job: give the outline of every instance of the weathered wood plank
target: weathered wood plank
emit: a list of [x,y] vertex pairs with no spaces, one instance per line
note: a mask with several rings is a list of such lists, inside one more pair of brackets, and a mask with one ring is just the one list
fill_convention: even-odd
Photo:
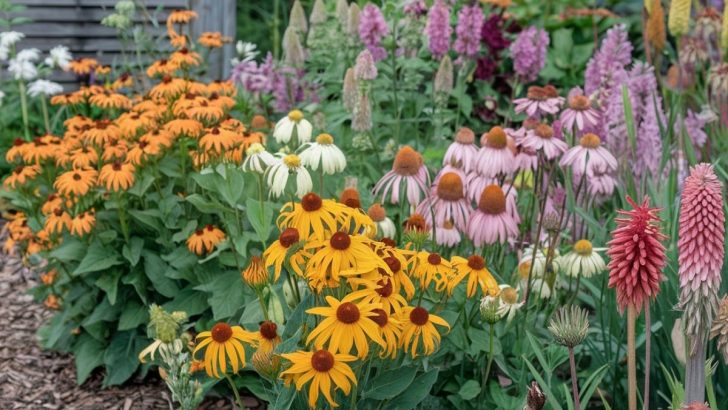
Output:
[[[99,22],[105,17],[112,13],[112,9],[105,9],[97,7],[90,8],[88,7],[31,7],[17,13],[11,13],[11,17],[26,17],[32,20],[36,23],[43,22]],[[164,23],[167,17],[172,10],[171,8],[165,8],[155,14],[156,7],[150,7],[150,10],[159,23]],[[144,19],[140,17],[136,17],[133,22],[140,22]]]
[[[117,0],[10,0],[14,4],[30,6],[102,6],[113,7],[117,2]],[[151,5],[156,6],[161,5],[169,7],[186,8],[187,0],[151,0],[153,1],[147,1],[148,8]]]

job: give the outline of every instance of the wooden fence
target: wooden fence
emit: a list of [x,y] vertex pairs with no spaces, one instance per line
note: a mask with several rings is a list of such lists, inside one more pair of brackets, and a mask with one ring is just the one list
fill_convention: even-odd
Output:
[[[30,23],[14,26],[13,30],[22,32],[27,36],[19,44],[19,49],[30,48],[37,48],[45,54],[53,47],[59,45],[66,45],[75,57],[92,57],[98,59],[101,63],[113,65],[122,63],[123,52],[135,59],[133,43],[123,44],[118,38],[118,34],[116,29],[101,25],[101,20],[113,12],[117,0],[11,0],[11,3],[26,6],[25,10],[12,16],[22,16],[31,19]],[[236,0],[135,0],[138,12],[135,14],[145,16],[136,20],[153,38],[157,38],[166,31],[165,22],[167,17],[173,9],[190,8],[196,11],[198,15],[192,26],[193,39],[204,31],[220,31],[224,36],[235,37]],[[230,70],[230,60],[234,55],[234,44],[228,43],[221,49],[213,50],[207,58],[210,69],[207,75],[212,79],[228,78]],[[57,73],[53,79],[70,86],[76,81],[72,73]],[[169,47],[165,40],[154,44],[157,51],[166,51]],[[141,56],[145,62],[152,58],[148,56]]]

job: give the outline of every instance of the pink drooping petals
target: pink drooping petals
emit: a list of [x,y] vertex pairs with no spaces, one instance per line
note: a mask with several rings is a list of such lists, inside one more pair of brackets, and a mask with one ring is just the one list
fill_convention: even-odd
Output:
[[486,244],[503,243],[516,237],[518,233],[518,226],[516,221],[508,211],[506,196],[502,188],[494,184],[486,187],[482,192],[479,199],[477,209],[470,216],[467,227],[467,235],[472,240],[475,247],[480,247]]
[[519,98],[514,100],[516,114],[525,112],[530,117],[538,117],[546,115],[555,115],[559,111],[565,100],[564,98],[558,95],[558,91],[553,85],[548,85],[544,87],[534,86],[529,87],[525,98]]
[[611,173],[616,171],[618,164],[616,158],[605,148],[601,144],[600,138],[596,134],[588,133],[580,138],[579,144],[569,149],[563,156],[560,161],[560,165],[564,167],[571,167],[575,176],[579,177],[585,174],[589,176],[597,174]]
[[416,213],[423,215],[429,226],[437,225],[438,226],[448,223],[453,224],[457,228],[464,231],[466,228],[468,218],[472,210],[470,202],[466,196],[466,176],[462,171],[452,167],[446,167],[440,172],[436,178],[430,193],[416,208]]
[[474,169],[477,161],[477,157],[479,149],[475,144],[475,136],[472,130],[463,126],[457,133],[453,142],[448,148],[443,158],[443,165],[450,165],[461,169],[466,173]]
[[512,137],[509,137],[503,128],[496,126],[481,137],[481,147],[478,156],[476,168],[481,175],[490,178],[501,176],[509,175],[515,171],[515,158],[514,154],[515,142]]
[[645,197],[640,206],[627,196],[627,202],[634,208],[630,210],[619,210],[620,217],[616,219],[617,227],[612,233],[612,238],[608,245],[607,253],[611,260],[608,265],[609,273],[608,287],[616,289],[618,306],[621,312],[628,307],[633,306],[640,312],[644,304],[655,297],[659,291],[660,282],[663,278],[662,270],[666,262],[665,249],[661,242],[667,237],[661,232],[659,227],[660,219],[658,215],[659,208],[649,208],[649,198]]
[[373,190],[373,196],[380,196],[385,201],[388,197],[391,204],[398,204],[401,197],[400,189],[404,189],[408,203],[412,206],[416,206],[423,198],[427,193],[429,182],[429,175],[422,156],[416,151],[409,146],[405,146],[396,154],[393,164],[392,170],[386,173],[376,184]]

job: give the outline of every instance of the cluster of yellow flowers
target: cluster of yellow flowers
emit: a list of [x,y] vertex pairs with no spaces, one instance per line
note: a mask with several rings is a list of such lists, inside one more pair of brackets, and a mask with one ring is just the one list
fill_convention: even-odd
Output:
[[[279,355],[290,362],[290,366],[277,375],[287,383],[294,383],[298,390],[309,384],[309,405],[315,408],[320,392],[333,407],[332,384],[348,395],[357,380],[349,362],[375,358],[394,359],[401,350],[415,358],[420,354],[429,355],[436,351],[441,341],[441,331],[449,329],[449,323],[423,306],[423,298],[427,292],[434,305],[445,302],[459,284],[467,281],[467,296],[472,297],[479,293],[496,297],[501,291],[488,270],[482,257],[475,255],[467,259],[455,256],[450,261],[438,254],[416,249],[411,244],[399,249],[390,238],[375,241],[376,229],[374,222],[359,206],[359,199],[344,198],[340,203],[308,192],[301,201],[284,204],[277,221],[281,236],[266,249],[261,258],[253,257],[250,265],[243,273],[243,280],[255,290],[267,286],[271,280],[278,281],[285,266],[292,288],[298,289],[298,280],[304,280],[320,306],[307,309],[307,313],[318,318],[315,327],[301,337],[308,349]],[[219,367],[224,373],[228,357],[234,372],[245,359],[243,345],[260,346],[269,361],[279,339],[275,324],[266,319],[257,333],[248,332],[241,327],[218,322],[210,332],[200,333],[195,353],[205,349],[204,366],[209,376],[219,377]]]

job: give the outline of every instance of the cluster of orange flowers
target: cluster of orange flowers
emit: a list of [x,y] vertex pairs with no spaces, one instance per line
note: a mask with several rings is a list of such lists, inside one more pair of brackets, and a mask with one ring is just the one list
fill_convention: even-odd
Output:
[[[292,290],[297,288],[297,280],[304,280],[317,298],[323,297],[325,304],[307,310],[308,314],[322,318],[317,325],[301,338],[310,349],[279,355],[292,364],[276,375],[288,383],[294,383],[298,390],[309,384],[309,405],[314,408],[321,393],[331,405],[336,406],[330,387],[335,386],[348,395],[357,378],[348,362],[373,358],[394,359],[400,350],[414,358],[421,354],[430,355],[436,351],[441,341],[440,328],[449,329],[449,323],[423,306],[423,297],[427,294],[430,305],[444,303],[460,283],[467,282],[467,294],[472,297],[477,293],[493,296],[499,295],[500,289],[488,270],[482,257],[475,255],[467,259],[455,256],[450,261],[436,253],[415,249],[410,245],[401,249],[389,238],[375,240],[377,231],[374,222],[360,207],[359,194],[349,188],[339,201],[324,199],[313,193],[306,194],[299,203],[287,203],[281,210],[277,223],[281,234],[260,257],[252,257],[250,266],[242,273],[244,281],[254,289],[259,290],[280,278],[285,267]],[[276,346],[280,335],[271,331],[268,319],[256,335],[240,327],[219,323],[209,332],[201,333],[196,351],[205,350],[204,366],[210,376],[219,377],[218,365],[229,359],[235,372],[238,362],[244,359],[244,345],[257,346],[265,342],[269,348]],[[271,354],[268,348],[264,361],[257,352],[253,364],[262,375],[270,373]],[[219,360],[220,352],[227,352],[226,360]]]

